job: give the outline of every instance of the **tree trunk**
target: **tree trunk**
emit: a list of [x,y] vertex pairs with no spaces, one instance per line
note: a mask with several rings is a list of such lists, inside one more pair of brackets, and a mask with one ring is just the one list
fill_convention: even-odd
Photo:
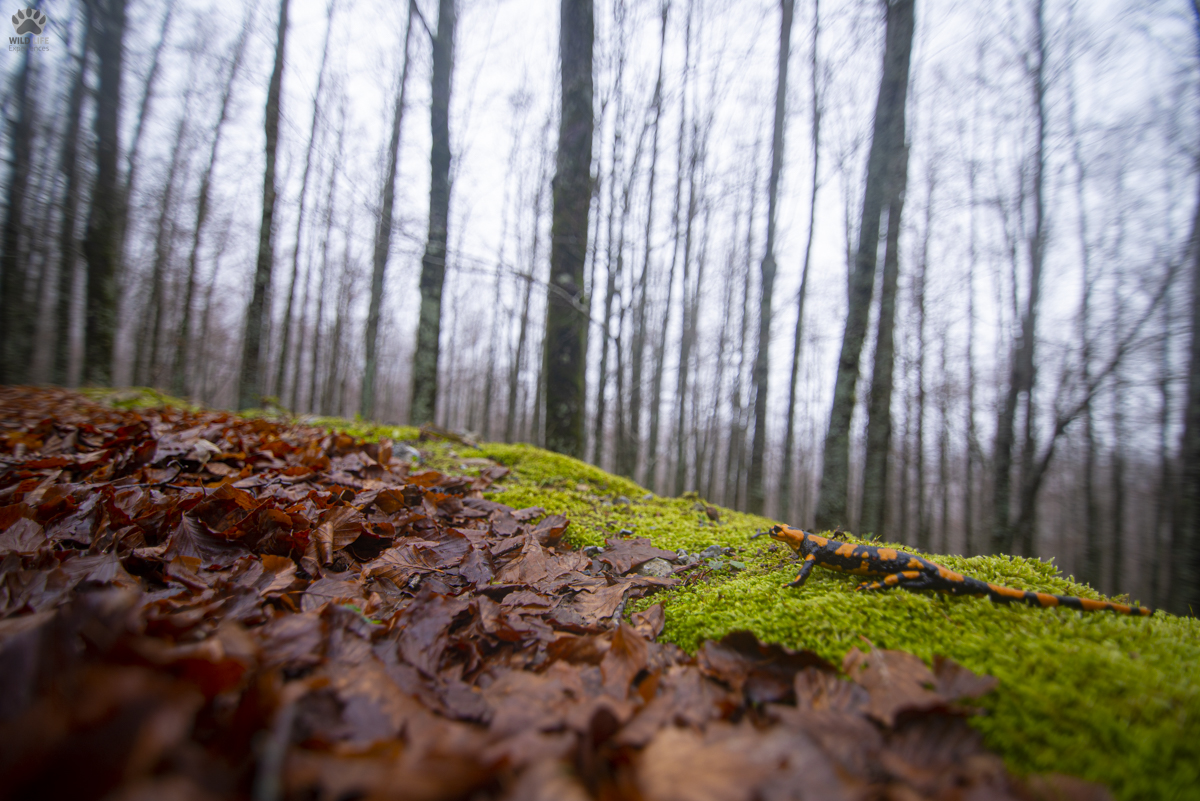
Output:
[[[888,463],[890,459],[892,433],[891,410],[894,364],[894,322],[899,269],[898,262],[899,237],[907,178],[907,148],[895,156],[888,192],[888,223],[872,376],[868,398],[865,463],[859,533],[864,536],[892,539],[886,527],[888,522],[887,493]],[[924,233],[928,243],[929,233],[928,228]],[[932,219],[927,214],[927,225]]]
[[[1045,236],[1044,178],[1046,163],[1045,147],[1047,132],[1045,63],[1046,55],[1044,0],[1037,0],[1036,6],[1034,63],[1032,74],[1036,133],[1033,184],[1034,231],[1029,241],[1030,274],[1027,304],[1022,317],[1020,340],[1014,349],[1008,388],[998,421],[994,456],[995,466],[992,551],[996,553],[1011,553],[1019,532],[1011,523],[1012,454],[1016,408],[1020,395],[1025,394],[1027,417],[1033,414],[1032,399],[1034,384],[1036,325],[1040,295]],[[1033,510],[1020,509],[1020,515],[1032,525]],[[1034,444],[1030,435],[1025,443],[1028,449]],[[1032,432],[1032,425],[1026,425],[1027,431]]]
[[592,77],[594,25],[592,0],[562,0],[560,45],[561,85],[561,112],[556,171],[553,186],[553,208],[551,246],[551,272],[547,302],[544,353],[546,446],[551,450],[578,457],[583,456],[586,358],[587,305],[582,288],[589,219],[593,125],[593,84]]
[[410,421],[419,424],[432,422],[436,413],[442,295],[446,264],[450,191],[450,168],[451,156],[448,121],[454,54],[456,12],[454,0],[439,0],[438,31],[433,40],[433,59],[431,101],[431,174],[428,234],[419,283],[421,301],[413,365]]
[[[1200,610],[1200,191],[1198,193],[1189,242],[1188,257],[1192,273],[1191,295],[1189,312],[1191,325],[1186,386],[1183,413],[1183,426],[1179,454],[1179,472],[1176,482],[1178,490],[1172,539],[1175,546],[1168,552],[1181,554],[1172,560],[1173,566],[1169,606],[1178,613]],[[1196,0],[1192,0],[1196,15],[1197,40],[1200,44],[1200,9]]]
[[155,229],[154,254],[150,279],[150,291],[148,304],[143,313],[145,327],[137,342],[134,375],[134,383],[158,386],[160,365],[159,340],[162,330],[165,303],[163,283],[173,247],[175,227],[173,216],[177,181],[183,165],[185,139],[190,111],[190,88],[185,94],[183,110],[178,121]]
[[785,440],[783,455],[783,470],[780,489],[783,503],[781,513],[784,520],[794,523],[797,509],[793,492],[795,460],[793,454],[795,447],[795,421],[800,357],[803,339],[804,314],[815,229],[816,205],[819,187],[820,128],[822,109],[819,81],[820,0],[814,0],[810,50],[811,143],[813,164],[810,186],[810,211],[800,285],[797,296],[797,318],[794,333],[790,371]]
[[316,315],[313,327],[314,340],[311,357],[308,406],[310,411],[321,414],[329,413],[324,399],[319,392],[319,373],[321,353],[321,327],[323,322],[324,306],[329,269],[329,247],[333,229],[336,192],[339,175],[345,124],[344,114],[338,131],[338,142],[330,172],[325,207],[325,228],[321,245],[321,260]]
[[175,338],[171,370],[171,393],[178,396],[183,395],[187,390],[190,376],[188,360],[189,340],[191,328],[191,316],[202,236],[208,215],[212,180],[223,130],[227,121],[234,83],[241,66],[245,51],[245,45],[252,26],[252,14],[248,13],[234,46],[229,72],[222,91],[207,164],[201,177],[186,275],[182,308],[182,319]]
[[666,34],[671,0],[663,0],[660,9],[660,43],[658,67],[654,93],[651,104],[653,110],[651,150],[647,192],[647,200],[642,267],[638,281],[638,298],[633,331],[631,365],[630,431],[634,447],[628,472],[623,474],[635,479],[643,452],[641,429],[643,367],[645,359],[645,349],[647,330],[647,293],[650,268],[653,219],[654,215],[659,135],[662,106],[663,68]]
[[385,282],[385,275],[394,223],[394,209],[395,187],[409,67],[409,49],[412,27],[412,13],[414,0],[410,0],[403,47],[403,62],[397,99],[395,105],[388,154],[388,165],[382,192],[380,219],[377,227],[373,258],[372,284],[365,338],[365,363],[360,410],[365,419],[374,419],[376,414],[376,400],[377,356],[379,321]]
[[29,85],[32,45],[27,45],[14,80],[12,94],[17,116],[9,130],[12,164],[12,170],[7,193],[2,262],[0,262],[0,287],[2,291],[0,325],[0,383],[16,384],[25,382],[29,365],[31,308],[26,299],[27,266],[22,252],[22,236],[25,199],[28,186],[33,128],[34,100]]
[[276,194],[276,165],[281,97],[281,88],[290,0],[281,0],[274,61],[265,110],[265,165],[262,213],[258,251],[251,299],[247,309],[238,392],[238,408],[250,408],[260,404],[263,386],[260,364],[262,336],[269,313],[267,305],[272,275],[274,254],[273,235]]
[[914,24],[914,0],[894,0],[886,8],[885,50],[870,153],[854,271],[851,276],[848,309],[824,449],[821,487],[817,506],[816,525],[817,529],[830,529],[849,523],[848,514],[850,428],[855,406],[861,353],[865,337],[875,278],[881,214],[884,210],[893,160],[903,152],[905,132],[904,113],[907,93]]
[[682,250],[680,355],[677,371],[675,440],[676,452],[673,495],[681,495],[685,487],[687,464],[685,452],[686,435],[685,430],[685,416],[691,353],[696,327],[694,298],[698,296],[698,288],[689,293],[689,278],[694,224],[697,203],[696,192],[696,173],[700,159],[699,148],[699,133],[693,122],[693,127],[688,172],[688,198]]
[[99,89],[96,102],[95,124],[97,168],[83,250],[87,261],[87,289],[85,330],[84,379],[87,384],[106,386],[111,385],[117,317],[117,272],[120,259],[120,233],[124,217],[125,199],[118,184],[119,126],[126,0],[92,0],[99,67]]
[[126,159],[126,168],[125,177],[121,187],[121,209],[122,215],[119,221],[118,242],[118,255],[124,258],[126,239],[128,206],[141,160],[139,158],[145,124],[149,117],[163,53],[166,46],[176,4],[175,0],[171,0],[167,5],[161,25],[158,39],[152,52],[151,61],[144,84],[135,125]]
[[[327,20],[317,86],[313,99],[311,125],[301,178],[295,234],[291,262],[291,274],[286,298],[273,392],[281,404],[284,397],[287,360],[291,335],[295,292],[299,267],[300,242],[304,224],[307,193],[313,154],[320,117],[320,106],[336,0],[330,0],[327,9]],[[299,380],[299,376],[293,376],[293,383]]]
[[772,303],[776,264],[774,252],[777,216],[778,190],[782,170],[786,111],[787,81],[791,31],[794,13],[794,0],[781,0],[781,19],[770,173],[768,187],[767,231],[764,256],[761,263],[759,322],[756,355],[752,375],[752,393],[754,397],[754,429],[748,477],[748,512],[762,515],[765,497],[764,466],[766,436],[769,365],[770,327],[772,316]]
[[[615,5],[617,46],[613,99],[617,107],[614,117],[614,134],[611,149],[608,210],[606,238],[606,282],[601,323],[600,361],[596,391],[596,411],[593,424],[591,463],[601,466],[604,450],[603,441],[604,437],[608,383],[607,378],[609,354],[612,336],[611,321],[614,300],[617,293],[621,265],[615,251],[615,230],[618,213],[617,194],[623,169],[624,149],[624,129],[626,118],[623,85],[625,58],[625,36],[624,32],[625,10],[624,3],[620,0]],[[593,270],[596,260],[593,255]]]
[[82,48],[78,58],[78,69],[73,80],[68,100],[67,119],[60,159],[60,168],[65,182],[62,217],[59,234],[59,255],[58,288],[54,330],[55,350],[52,369],[52,382],[64,386],[69,384],[71,313],[75,288],[79,250],[76,234],[81,186],[79,166],[79,131],[83,101],[87,89],[86,80],[87,66],[92,40],[91,6],[84,3],[84,27]]

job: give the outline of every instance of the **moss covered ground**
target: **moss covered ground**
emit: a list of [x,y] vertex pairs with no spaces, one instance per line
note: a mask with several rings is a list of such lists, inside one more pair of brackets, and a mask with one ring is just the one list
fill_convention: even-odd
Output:
[[[325,418],[312,422],[371,439],[413,440],[427,466],[445,471],[471,473],[486,458],[514,469],[487,497],[517,508],[537,506],[569,517],[568,540],[577,546],[598,545],[623,531],[649,538],[660,547],[698,552],[713,544],[734,548],[735,554],[696,566],[683,585],[640,602],[664,604],[667,622],[662,637],[692,651],[705,639],[719,638],[733,629],[749,629],[766,641],[811,650],[836,663],[855,645],[905,650],[929,661],[938,653],[1001,680],[997,690],[980,701],[986,712],[971,722],[1016,773],[1059,771],[1106,784],[1118,799],[1200,799],[1200,620],[1158,612],[1150,618],[993,604],[990,600],[901,591],[856,593],[857,578],[817,569],[803,589],[784,588],[797,569],[789,550],[768,540],[749,538],[776,521],[710,506],[694,495],[661,499],[634,483],[573,459],[525,445],[483,444],[474,449],[453,443],[415,443],[416,429]],[[1062,575],[1053,564],[1034,559],[1002,556],[961,557],[933,555],[934,560],[965,574],[1017,588],[1102,599],[1103,595]]]

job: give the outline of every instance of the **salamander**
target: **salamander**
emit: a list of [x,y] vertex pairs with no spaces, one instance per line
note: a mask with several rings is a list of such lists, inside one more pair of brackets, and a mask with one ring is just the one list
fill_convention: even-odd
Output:
[[842,542],[783,525],[777,525],[768,531],[754,536],[767,535],[789,546],[803,562],[796,578],[785,586],[803,587],[815,565],[831,570],[877,579],[860,583],[855,590],[885,590],[901,587],[910,590],[934,590],[956,595],[986,596],[995,602],[1006,603],[1017,601],[1040,607],[1060,606],[1086,611],[1107,610],[1124,614],[1149,616],[1153,612],[1149,608],[1083,598],[1020,590],[984,581],[958,573],[921,556],[890,548]]

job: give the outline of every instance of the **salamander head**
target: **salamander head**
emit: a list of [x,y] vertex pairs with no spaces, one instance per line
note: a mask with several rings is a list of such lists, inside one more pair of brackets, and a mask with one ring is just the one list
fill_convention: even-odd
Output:
[[810,535],[802,530],[783,525],[777,525],[764,533],[775,540],[782,542],[788,546],[799,555],[804,555],[804,547],[807,540]]

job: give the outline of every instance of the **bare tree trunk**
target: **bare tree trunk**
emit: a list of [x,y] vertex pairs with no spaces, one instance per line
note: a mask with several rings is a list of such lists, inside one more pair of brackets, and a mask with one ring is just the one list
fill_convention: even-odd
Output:
[[274,254],[273,235],[276,194],[276,165],[281,97],[281,88],[288,19],[289,0],[281,0],[274,63],[268,91],[264,123],[266,163],[264,177],[263,201],[258,252],[251,299],[247,308],[242,358],[238,389],[238,404],[240,408],[249,408],[260,404],[263,387],[260,365],[262,336],[269,312],[267,305],[272,275]]
[[416,423],[433,422],[437,405],[437,390],[441,320],[441,298],[445,278],[450,190],[450,172],[451,152],[449,139],[448,118],[453,67],[456,12],[454,0],[439,0],[438,31],[433,40],[433,60],[431,100],[431,175],[428,235],[419,284],[421,297],[416,346],[413,363],[410,420]]
[[126,159],[126,167],[125,178],[121,186],[122,216],[119,221],[118,242],[118,256],[124,258],[126,241],[128,205],[132,194],[141,160],[139,156],[146,122],[149,117],[162,59],[162,54],[166,46],[176,4],[174,0],[168,0],[161,25],[158,39],[152,52],[151,61],[144,84],[135,125]]
[[1149,597],[1151,605],[1158,606],[1162,605],[1166,596],[1165,588],[1169,585],[1169,573],[1170,563],[1164,559],[1164,538],[1170,539],[1172,500],[1175,496],[1173,484],[1174,480],[1169,439],[1172,420],[1171,389],[1171,335],[1172,325],[1171,302],[1164,303],[1159,356],[1159,370],[1157,384],[1160,400],[1158,423],[1158,452],[1159,470],[1150,563]]
[[[614,230],[618,215],[617,196],[622,172],[624,155],[624,130],[627,115],[623,87],[626,42],[625,29],[626,10],[624,0],[617,0],[614,8],[617,43],[613,101],[617,107],[614,119],[609,182],[609,193],[606,242],[606,283],[601,324],[600,361],[596,392],[596,410],[593,427],[591,462],[599,466],[603,457],[603,442],[607,409],[606,405],[608,385],[608,360],[612,336],[611,331],[612,308],[621,276],[619,262],[616,255]],[[593,270],[596,260],[593,255]]]
[[925,381],[926,277],[927,277],[929,233],[932,223],[932,205],[935,182],[933,178],[934,173],[930,169],[929,191],[926,202],[925,228],[922,251],[919,256],[914,291],[917,317],[916,370],[915,451],[915,511],[916,543],[920,550],[929,551],[931,547],[930,529],[925,506],[926,495],[925,450],[924,425],[926,392]]
[[143,312],[144,328],[135,348],[134,383],[158,386],[161,362],[159,348],[165,302],[163,285],[174,239],[175,223],[173,218],[177,180],[183,167],[185,138],[190,115],[191,83],[189,74],[189,90],[185,93],[184,106],[178,121],[155,229],[154,254],[150,279],[149,303]]
[[[1033,184],[1034,229],[1029,242],[1030,273],[1027,304],[1022,317],[1020,340],[1014,348],[1008,388],[998,420],[994,459],[995,467],[993,516],[992,551],[996,553],[1011,553],[1018,537],[1024,541],[1028,536],[1017,531],[1011,520],[1012,460],[1015,416],[1019,397],[1025,394],[1027,417],[1033,414],[1032,399],[1034,384],[1036,325],[1040,296],[1045,237],[1044,177],[1046,165],[1045,141],[1047,136],[1045,67],[1046,55],[1044,0],[1036,0],[1035,51],[1032,55],[1032,77],[1036,131]],[[1023,509],[1019,511],[1032,527],[1033,511]],[[1033,448],[1031,423],[1027,428],[1026,448]]]
[[86,91],[86,73],[92,38],[91,5],[84,4],[83,42],[78,59],[78,68],[72,84],[68,100],[67,119],[60,159],[60,166],[65,184],[62,217],[59,235],[59,265],[57,301],[55,319],[55,351],[52,369],[52,382],[66,386],[69,382],[71,313],[76,281],[79,252],[77,233],[78,213],[82,184],[79,167],[79,132],[83,102]]
[[311,357],[310,381],[308,402],[310,411],[323,414],[328,412],[322,396],[318,394],[321,350],[321,329],[324,313],[324,305],[329,269],[329,247],[334,225],[336,191],[340,171],[345,122],[344,109],[339,127],[337,147],[334,152],[334,160],[330,170],[329,181],[325,205],[325,228],[321,245],[321,260],[316,315],[313,327],[314,340]]
[[[1200,192],[1198,192],[1187,256],[1192,273],[1191,297],[1189,310],[1191,327],[1188,355],[1188,367],[1183,415],[1183,427],[1179,455],[1178,493],[1173,532],[1174,548],[1170,551],[1181,555],[1172,560],[1174,567],[1171,584],[1170,607],[1180,613],[1190,608],[1194,612],[1200,608]],[[1200,45],[1200,0],[1192,0],[1197,45]]]
[[887,6],[884,62],[876,110],[854,271],[851,277],[848,310],[824,450],[821,486],[817,507],[816,528],[825,530],[849,523],[848,513],[850,428],[855,406],[861,352],[865,338],[875,276],[881,214],[884,209],[893,162],[903,151],[905,134],[904,119],[914,24],[914,0],[896,0]]
[[786,115],[787,82],[791,32],[795,0],[780,0],[781,18],[770,174],[768,184],[768,206],[765,250],[761,265],[759,324],[755,362],[752,374],[752,393],[754,397],[754,429],[748,477],[748,512],[762,515],[765,497],[764,465],[766,436],[769,364],[770,328],[776,264],[774,252],[777,216],[778,189],[783,166],[784,135]]
[[9,384],[25,383],[29,364],[31,308],[26,299],[27,266],[22,252],[25,202],[28,186],[34,110],[34,99],[29,87],[32,45],[27,45],[14,80],[12,94],[16,108],[16,118],[11,124],[9,134],[12,165],[7,194],[3,236],[4,248],[0,263],[0,287],[2,291],[0,324],[0,383]]
[[[630,431],[634,445],[631,464],[625,474],[632,478],[636,476],[643,452],[641,429],[643,367],[645,358],[648,277],[650,270],[651,250],[658,154],[659,132],[662,108],[663,66],[667,25],[671,0],[663,0],[660,7],[660,43],[658,67],[654,93],[651,105],[653,110],[651,151],[647,192],[647,200],[642,267],[638,281],[638,298],[633,333],[631,367]],[[653,480],[646,480],[649,485]]]
[[92,0],[92,21],[95,25],[100,78],[95,117],[97,169],[83,250],[87,261],[87,289],[84,362],[86,383],[103,386],[111,385],[117,317],[117,272],[120,259],[120,230],[124,217],[125,200],[118,184],[119,126],[126,0]]
[[[311,124],[301,178],[295,234],[291,262],[291,274],[286,298],[273,392],[281,403],[285,393],[286,368],[291,336],[295,293],[299,264],[300,243],[305,217],[307,193],[314,149],[320,117],[320,107],[336,1],[330,0],[327,9],[325,34],[316,90],[313,99]],[[299,376],[293,376],[293,383],[299,380]]]
[[696,173],[700,159],[699,133],[694,122],[693,127],[688,172],[688,200],[684,230],[681,284],[681,330],[679,363],[677,368],[675,441],[676,449],[674,484],[673,495],[682,495],[685,486],[687,466],[685,447],[687,436],[685,432],[685,415],[691,353],[695,328],[694,298],[698,295],[698,288],[689,296],[689,279],[694,222],[696,213]]
[[819,184],[820,128],[822,109],[819,75],[820,0],[814,0],[810,47],[810,73],[812,173],[810,188],[810,211],[800,286],[797,297],[797,318],[794,334],[790,373],[781,491],[783,498],[782,515],[785,520],[794,522],[797,509],[793,493],[794,476],[795,422],[799,366],[803,338],[804,316],[813,243],[815,236],[815,215]]
[[[901,152],[894,156],[888,193],[888,223],[872,376],[868,400],[864,481],[859,529],[861,534],[891,539],[886,527],[888,522],[887,495],[888,464],[891,454],[891,410],[894,364],[894,325],[899,266],[898,261],[899,237],[907,176],[908,149],[902,146]],[[927,246],[930,233],[927,227],[925,237]],[[927,214],[927,226],[931,221],[931,216]]]
[[375,419],[375,406],[379,320],[384,290],[385,275],[394,223],[394,208],[395,186],[409,66],[409,49],[412,27],[413,0],[409,0],[403,50],[403,63],[398,94],[395,105],[388,155],[388,165],[383,187],[380,217],[375,241],[370,302],[365,337],[365,363],[360,410],[365,419]]
[[[674,282],[678,258],[680,238],[680,220],[687,122],[687,94],[691,70],[692,20],[695,0],[689,0],[684,30],[684,61],[681,78],[680,99],[680,119],[676,153],[676,177],[671,221],[672,225],[672,254],[667,280],[667,294],[659,337],[655,353],[654,378],[652,385],[650,435],[647,463],[647,483],[657,490],[657,484],[662,385]],[[686,287],[682,294],[686,302]]]
[[230,68],[222,92],[208,160],[200,181],[191,246],[189,253],[182,308],[182,319],[175,338],[171,370],[171,392],[176,395],[185,394],[190,377],[188,357],[192,305],[197,277],[197,266],[203,231],[208,218],[212,179],[222,134],[227,121],[234,83],[241,66],[245,51],[245,45],[252,26],[252,12],[248,12],[242,28],[234,45]]
[[593,87],[592,74],[594,31],[593,5],[591,0],[562,0],[560,29],[561,107],[556,173],[553,185],[553,209],[551,244],[551,272],[548,291],[543,363],[546,411],[546,445],[551,450],[578,457],[583,456],[586,361],[587,305],[583,284],[590,207],[593,124]]
[[747,409],[742,397],[743,379],[747,357],[748,334],[750,309],[752,262],[754,250],[754,227],[758,182],[758,159],[759,143],[755,144],[754,156],[750,161],[754,165],[750,186],[745,248],[745,268],[743,272],[743,295],[740,319],[738,364],[731,391],[732,416],[734,420],[727,470],[727,504],[737,509],[745,509],[742,479],[745,471],[746,453],[745,443],[747,428]]

